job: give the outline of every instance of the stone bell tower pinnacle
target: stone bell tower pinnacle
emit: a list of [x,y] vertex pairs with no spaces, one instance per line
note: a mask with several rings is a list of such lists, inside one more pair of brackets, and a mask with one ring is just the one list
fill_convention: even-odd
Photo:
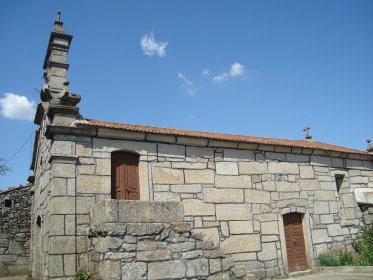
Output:
[[43,77],[45,82],[40,93],[41,101],[42,101],[38,106],[35,118],[35,124],[40,124],[46,112],[51,119],[51,123],[55,125],[61,125],[60,121],[55,117],[62,114],[64,115],[64,122],[69,121],[73,122],[79,115],[79,108],[75,106],[80,102],[80,95],[69,92],[69,82],[66,75],[69,65],[67,62],[67,56],[73,36],[68,34],[65,34],[60,12],[58,12],[56,21],[54,23],[54,28],[50,35],[47,51],[43,65],[44,73]]

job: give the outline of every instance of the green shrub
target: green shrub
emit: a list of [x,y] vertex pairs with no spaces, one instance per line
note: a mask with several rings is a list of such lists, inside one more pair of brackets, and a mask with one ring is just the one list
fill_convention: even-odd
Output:
[[356,250],[359,255],[359,259],[358,264],[364,266],[366,266],[373,265],[373,226],[366,226],[353,242],[354,246]]
[[319,262],[320,266],[338,266],[340,265],[339,258],[330,254],[326,253],[321,253],[319,256]]
[[89,273],[84,269],[80,268],[82,269],[79,269],[79,270],[75,276],[74,280],[87,280],[91,279],[91,277]]
[[341,266],[351,266],[355,265],[355,262],[353,254],[349,251],[345,250],[340,252],[338,258],[339,256],[339,262]]

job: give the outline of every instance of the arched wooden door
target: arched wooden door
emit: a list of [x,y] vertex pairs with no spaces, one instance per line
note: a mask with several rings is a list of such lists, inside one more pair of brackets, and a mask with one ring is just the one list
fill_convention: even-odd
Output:
[[302,224],[302,218],[301,214],[297,213],[288,213],[283,216],[285,235],[287,253],[288,265],[289,272],[300,271],[306,270],[308,267],[304,239]]
[[140,200],[139,179],[139,173],[138,169],[139,161],[139,156],[135,154],[127,152],[119,151],[111,153],[111,178],[112,182],[111,195],[112,199],[125,200]]

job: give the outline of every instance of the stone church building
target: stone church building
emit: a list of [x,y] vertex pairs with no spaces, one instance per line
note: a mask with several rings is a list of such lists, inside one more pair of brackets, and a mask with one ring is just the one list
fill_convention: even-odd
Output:
[[261,279],[314,268],[321,252],[338,252],[342,250],[353,250],[352,241],[363,225],[373,223],[373,153],[307,140],[287,140],[154,127],[87,119],[79,114],[80,95],[69,92],[66,74],[69,67],[67,56],[73,36],[64,33],[63,23],[58,19],[51,34],[43,67],[45,83],[41,91],[35,122],[39,127],[36,134],[32,164],[34,175],[31,190],[31,215],[30,268],[33,279],[71,279],[79,268],[85,268],[97,279]]

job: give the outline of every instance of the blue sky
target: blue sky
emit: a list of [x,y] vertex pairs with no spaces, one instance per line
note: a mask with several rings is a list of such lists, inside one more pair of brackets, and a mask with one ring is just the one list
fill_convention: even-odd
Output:
[[[309,124],[314,140],[362,150],[366,149],[366,138],[373,136],[373,1],[198,1],[194,0],[184,1],[32,1],[2,0],[0,4],[0,117],[1,139],[0,157],[9,160],[31,135],[35,128],[29,118],[32,107],[40,101],[38,91],[42,86],[42,66],[50,33],[57,10],[61,10],[66,33],[74,35],[69,55],[69,68],[70,91],[81,94],[80,111],[86,118],[168,127],[290,139],[304,139],[303,128]],[[5,176],[0,176],[0,189],[24,183],[29,175],[32,141],[28,141],[8,164],[12,170]]]

